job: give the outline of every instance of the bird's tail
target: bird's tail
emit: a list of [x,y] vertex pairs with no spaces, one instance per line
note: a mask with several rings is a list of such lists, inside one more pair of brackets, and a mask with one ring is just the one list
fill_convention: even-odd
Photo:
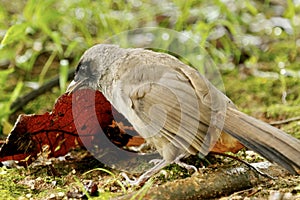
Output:
[[247,147],[258,153],[270,161],[278,164],[285,168],[289,171],[294,174],[300,174],[300,140],[299,140],[284,132],[266,123],[249,116],[233,108],[228,108],[225,119],[224,127],[224,131],[236,138]]

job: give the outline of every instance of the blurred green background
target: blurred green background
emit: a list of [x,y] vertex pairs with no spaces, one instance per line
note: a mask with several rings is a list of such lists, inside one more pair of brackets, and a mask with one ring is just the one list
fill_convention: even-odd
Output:
[[[159,27],[171,29],[188,35],[210,54],[222,73],[227,95],[244,111],[266,121],[277,120],[300,115],[299,79],[300,75],[299,55],[300,41],[300,0],[246,0],[242,1],[236,0],[189,1],[173,0],[129,0],[125,1],[119,0],[110,1],[106,0],[99,1],[89,0],[36,0],[22,1],[0,0],[0,7],[0,111],[0,133],[8,134],[19,113],[43,113],[51,110],[56,98],[60,96],[65,90],[67,85],[67,74],[68,70],[75,67],[84,50],[93,45],[99,43],[116,34],[132,29],[146,27]],[[58,74],[60,78],[60,84],[27,104],[20,110],[16,112],[10,107],[16,99],[39,87]],[[294,125],[287,128],[288,132],[299,133],[299,127]]]

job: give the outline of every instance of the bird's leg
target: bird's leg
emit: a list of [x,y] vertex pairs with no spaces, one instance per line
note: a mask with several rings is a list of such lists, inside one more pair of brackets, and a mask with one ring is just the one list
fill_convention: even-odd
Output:
[[180,161],[180,159],[184,157],[184,155],[181,155],[177,157],[174,161],[174,163],[175,163],[181,167],[182,167],[188,170],[192,170],[191,169],[195,171],[196,172],[198,172],[198,170],[195,166],[186,164],[186,163]]
[[148,180],[151,176],[155,174],[159,171],[164,167],[170,163],[164,160],[157,161],[159,160],[157,159],[154,160],[156,161],[152,161],[156,163],[156,165],[147,171],[143,174],[136,180],[132,180],[128,177],[126,173],[124,173],[120,174],[125,178],[127,182],[131,185],[137,186],[140,185]]
[[[149,162],[149,163],[153,163],[156,165],[150,169],[143,174],[136,180],[137,179],[132,180],[128,177],[126,173],[121,173],[121,174],[130,185],[137,186],[142,184],[148,180],[151,176],[155,174],[170,163],[162,159],[154,159]],[[179,166],[184,168],[188,170],[193,170],[196,172],[198,172],[197,168],[195,166],[186,164],[186,163],[180,161],[181,158],[185,157],[185,155],[181,155],[179,156],[172,162],[178,164]]]

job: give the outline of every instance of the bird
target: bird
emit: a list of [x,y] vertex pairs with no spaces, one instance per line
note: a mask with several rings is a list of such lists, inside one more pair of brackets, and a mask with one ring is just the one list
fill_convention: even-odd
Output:
[[196,154],[205,156],[213,149],[215,144],[222,143],[230,149],[239,143],[256,152],[271,162],[276,163],[294,174],[300,174],[300,140],[264,122],[239,111],[230,99],[218,89],[196,69],[184,63],[175,57],[167,53],[157,52],[142,48],[122,48],[117,45],[109,44],[96,44],[84,52],[76,69],[74,78],[67,89],[68,93],[85,88],[99,90],[118,111],[132,124],[134,128],[148,143],[156,148],[162,159],[154,162],[155,166],[144,173],[136,180],[128,180],[133,185],[140,185],[169,164],[175,163],[188,169],[195,169],[195,167],[182,162],[181,159]]

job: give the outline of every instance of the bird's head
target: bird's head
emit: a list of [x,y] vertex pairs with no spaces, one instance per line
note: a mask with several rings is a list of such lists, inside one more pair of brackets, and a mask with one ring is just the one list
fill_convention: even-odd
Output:
[[85,51],[80,60],[75,72],[75,76],[73,81],[70,84],[67,89],[67,93],[70,93],[76,90],[83,88],[89,88],[95,90],[99,89],[99,84],[98,82],[103,74],[105,74],[107,70],[110,66],[120,55],[122,49],[115,45],[102,44],[98,44]]

